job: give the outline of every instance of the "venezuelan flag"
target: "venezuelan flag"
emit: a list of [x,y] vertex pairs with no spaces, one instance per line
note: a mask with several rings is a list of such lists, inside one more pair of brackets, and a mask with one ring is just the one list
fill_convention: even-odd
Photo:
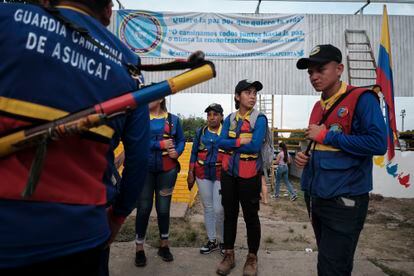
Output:
[[391,47],[389,31],[388,18],[387,10],[384,4],[382,24],[381,39],[379,53],[378,63],[376,71],[377,76],[376,80],[376,84],[380,86],[382,93],[384,97],[386,112],[386,122],[388,134],[388,160],[391,161],[395,155],[395,143],[398,143],[397,135],[394,98],[394,92],[392,72]]

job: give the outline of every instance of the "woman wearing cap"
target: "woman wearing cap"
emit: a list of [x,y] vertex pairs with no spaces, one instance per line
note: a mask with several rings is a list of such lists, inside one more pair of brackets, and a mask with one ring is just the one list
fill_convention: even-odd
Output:
[[247,239],[249,251],[244,268],[243,275],[257,275],[257,253],[260,245],[261,229],[258,213],[260,205],[260,198],[262,167],[261,147],[266,133],[267,121],[266,117],[253,108],[256,104],[257,94],[263,87],[261,83],[257,81],[253,82],[242,80],[237,85],[235,89],[235,100],[237,112],[231,114],[225,119],[219,142],[219,147],[227,153],[223,156],[221,177],[222,189],[222,202],[225,216],[224,223],[224,244],[225,252],[223,260],[219,264],[216,271],[219,275],[227,275],[235,265],[234,256],[234,246],[237,229],[237,223],[239,211],[239,203],[241,204],[246,225],[247,231]]
[[216,250],[223,248],[223,244],[218,242],[219,237],[221,242],[223,238],[223,222],[224,216],[220,193],[221,185],[220,181],[221,165],[223,155],[223,151],[218,149],[218,142],[222,127],[223,111],[221,105],[214,103],[205,108],[207,115],[207,126],[198,129],[194,138],[187,181],[189,190],[191,190],[196,180],[204,209],[204,220],[208,238],[207,243],[199,249],[201,254],[208,254]]
[[145,183],[137,203],[136,230],[136,251],[135,266],[146,266],[146,258],[143,247],[149,219],[153,204],[153,198],[155,198],[155,202],[160,239],[160,246],[157,254],[164,260],[168,262],[173,260],[173,256],[170,251],[168,245],[169,229],[170,207],[172,194],[179,169],[178,157],[182,154],[185,144],[185,140],[179,117],[167,112],[165,99],[152,102],[149,104],[150,118],[150,153],[148,163],[148,172]]

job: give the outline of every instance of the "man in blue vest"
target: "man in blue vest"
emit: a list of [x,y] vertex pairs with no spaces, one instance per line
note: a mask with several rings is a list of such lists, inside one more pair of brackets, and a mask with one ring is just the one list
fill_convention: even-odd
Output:
[[373,92],[364,88],[353,87],[345,83],[340,79],[344,69],[342,62],[342,55],[339,49],[331,45],[319,45],[313,48],[308,58],[301,58],[297,63],[297,69],[307,69],[310,81],[315,90],[321,93],[321,100],[315,103],[305,135],[311,142],[310,153],[299,152],[296,157],[295,162],[298,167],[303,169],[301,180],[301,186],[305,194],[305,199],[317,242],[318,250],[318,263],[317,267],[319,276],[338,275],[351,275],[353,264],[353,259],[359,236],[367,214],[369,199],[369,193],[372,189],[372,161],[373,155],[384,155],[387,149],[386,130],[377,95]]
[[[21,194],[28,180],[31,165],[35,155],[35,148],[24,149],[0,159],[0,275],[97,275],[103,265],[102,251],[114,238],[124,220],[134,208],[146,175],[149,150],[149,122],[148,107],[137,108],[126,116],[120,116],[105,125],[81,135],[73,135],[48,144],[46,156],[36,190],[29,198],[22,198]],[[81,110],[138,88],[137,82],[131,75],[126,64],[139,64],[139,57],[133,53],[117,38],[105,28],[110,22],[112,0],[64,0],[52,2],[57,4],[56,10],[47,10],[39,6],[19,4],[0,4],[0,137],[19,129],[41,124]],[[125,168],[119,189],[114,178],[115,169],[113,151],[122,139],[125,150]],[[107,208],[109,199],[112,207]],[[86,30],[89,34],[89,38],[84,34]]]

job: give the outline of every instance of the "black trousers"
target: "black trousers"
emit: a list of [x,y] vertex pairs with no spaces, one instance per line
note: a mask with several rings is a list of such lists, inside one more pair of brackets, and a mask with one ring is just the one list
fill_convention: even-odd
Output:
[[309,212],[311,209],[311,217],[318,248],[318,261],[317,268],[319,276],[329,276],[333,275],[340,276],[350,276],[353,268],[353,260],[360,233],[363,227],[367,213],[369,200],[369,195],[365,194],[358,196],[351,196],[337,197],[330,199],[315,198],[305,194],[305,200]]
[[237,232],[237,223],[239,211],[239,202],[242,207],[244,220],[246,224],[249,253],[257,254],[259,248],[261,235],[261,228],[258,213],[260,206],[261,177],[261,173],[249,179],[245,179],[237,177],[232,177],[222,170],[221,177],[221,185],[222,203],[224,210],[224,249],[234,249],[234,245]]
[[26,276],[30,275],[53,276],[100,276],[103,267],[108,265],[101,262],[107,261],[103,257],[103,245],[98,247],[84,251],[50,260],[44,262],[38,263],[23,267],[10,269],[0,269],[0,276]]

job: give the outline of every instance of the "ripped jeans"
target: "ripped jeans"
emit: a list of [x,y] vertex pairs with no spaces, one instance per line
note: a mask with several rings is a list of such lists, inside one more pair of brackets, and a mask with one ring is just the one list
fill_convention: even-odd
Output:
[[175,167],[174,169],[164,172],[148,172],[144,186],[137,203],[136,228],[136,243],[140,245],[144,243],[150,215],[153,205],[153,200],[155,197],[155,203],[160,239],[163,240],[167,240],[169,236],[170,212],[171,200],[173,191],[177,176],[177,171]]

